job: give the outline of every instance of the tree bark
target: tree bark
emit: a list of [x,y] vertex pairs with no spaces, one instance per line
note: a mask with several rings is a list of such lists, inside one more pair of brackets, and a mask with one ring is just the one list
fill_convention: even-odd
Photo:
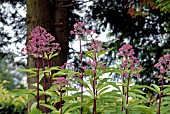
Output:
[[[71,0],[26,0],[27,10],[26,23],[27,21],[27,42],[30,40],[29,37],[31,31],[37,26],[41,26],[47,30],[47,32],[51,33],[56,38],[56,42],[60,44],[61,50],[58,56],[52,59],[50,63],[51,63],[51,66],[60,66],[64,64],[67,60],[68,48],[69,27],[67,26],[69,26],[68,21],[69,23],[69,7],[67,7],[67,4],[69,4]],[[28,56],[27,61],[27,68],[34,68],[37,66],[36,62],[34,58],[30,56]],[[32,78],[27,78],[28,86],[29,89],[34,88],[30,85],[36,82],[34,77]],[[37,101],[35,100],[33,100],[28,103],[28,113],[30,112],[30,108],[33,102]]]

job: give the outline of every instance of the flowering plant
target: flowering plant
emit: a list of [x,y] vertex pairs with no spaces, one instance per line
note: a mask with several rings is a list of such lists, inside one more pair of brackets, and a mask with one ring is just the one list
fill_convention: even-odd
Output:
[[[51,58],[57,56],[60,50],[61,50],[58,43],[52,43],[56,40],[51,34],[47,33],[45,29],[41,27],[37,27],[31,32],[30,39],[27,44],[26,48],[22,48],[22,52],[26,51],[29,56],[33,56],[37,61],[37,67],[24,70],[21,71],[28,72],[31,77],[33,76],[37,78],[35,84],[31,84],[37,88],[32,90],[31,89],[24,93],[30,94],[38,100],[32,104],[31,110],[31,114],[42,114],[41,106],[45,107],[45,113],[60,114],[111,114],[109,113],[118,114],[157,114],[162,114],[170,111],[167,102],[170,100],[166,97],[163,97],[163,95],[167,95],[170,91],[170,86],[164,84],[165,75],[167,75],[170,68],[170,55],[168,54],[161,58],[155,67],[159,69],[161,74],[160,73],[159,77],[162,81],[162,86],[160,87],[154,84],[152,86],[140,85],[135,85],[133,81],[133,76],[140,78],[140,73],[143,69],[141,65],[139,60],[134,56],[135,54],[133,47],[129,44],[125,44],[119,49],[118,58],[118,63],[111,67],[106,67],[106,64],[99,59],[102,58],[104,54],[113,50],[111,49],[104,49],[101,42],[96,38],[95,31],[86,29],[82,22],[77,22],[79,23],[74,24],[74,30],[70,33],[75,35],[79,42],[80,43],[79,48],[80,48],[79,57],[80,62],[79,67],[80,68],[77,72],[72,64],[75,63],[65,63],[62,67],[56,66],[50,66],[50,62]],[[159,102],[156,101],[149,106],[146,104],[150,103],[150,99],[148,98],[148,94],[142,91],[143,88],[147,88],[159,95]],[[121,80],[117,82],[113,81],[111,77],[104,77],[104,75],[108,75],[110,73],[115,73],[121,75]],[[86,48],[87,51],[83,55],[82,42],[86,41],[88,44]],[[89,60],[86,62],[86,66],[83,65],[84,60]],[[55,106],[59,103],[59,107]],[[88,37],[88,40],[85,38]],[[47,62],[47,65],[44,63]],[[44,98],[40,97],[44,96]]]

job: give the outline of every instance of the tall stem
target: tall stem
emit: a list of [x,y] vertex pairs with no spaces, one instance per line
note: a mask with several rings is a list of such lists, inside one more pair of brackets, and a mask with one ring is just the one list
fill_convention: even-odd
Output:
[[39,76],[40,62],[40,58],[37,58],[37,74],[36,78],[37,88],[37,109],[41,108],[40,107],[39,100],[40,100],[39,91]]
[[[44,80],[44,85],[43,86],[45,92],[47,89],[47,78],[45,72],[44,74],[44,78],[43,76]],[[44,59],[43,57],[42,59],[42,64],[43,70],[45,70]],[[47,95],[44,95],[45,104],[47,104]],[[48,114],[48,111],[46,107],[45,108],[45,113]]]
[[164,75],[162,75],[162,80],[161,91],[159,95],[159,99],[158,110],[158,114],[160,114],[161,105],[161,101],[162,93],[164,86]]
[[[126,98],[126,106],[128,103],[128,98],[129,94],[128,96],[129,89],[130,77],[130,72],[128,76],[128,81],[126,89],[127,89]],[[126,114],[128,114],[128,109],[126,109]]]
[[[49,81],[49,85],[51,88],[52,84],[52,76],[49,71],[49,78],[50,76]],[[49,55],[47,59],[48,68],[50,68],[50,62]]]
[[[125,110],[124,109],[124,103],[122,99],[122,110],[121,111]],[[125,95],[124,92],[124,85],[122,85],[122,91],[123,95]],[[122,76],[122,83],[124,83],[124,76]]]
[[93,114],[97,114],[96,107],[96,103],[97,91],[95,87],[96,87],[97,82],[96,75],[97,77],[96,73],[97,67],[97,63],[96,52],[94,52],[94,60],[95,64],[94,71],[93,75],[94,73],[93,82],[93,92],[94,96],[93,105]]
[[60,91],[60,114],[62,114],[62,88]]
[[[80,77],[83,82],[83,68],[82,70],[83,66],[82,55],[82,53],[81,40],[80,38],[79,42],[80,40],[80,55],[81,69],[81,76]],[[81,86],[81,102],[83,102],[83,84],[79,85]],[[83,113],[83,107],[81,107],[81,114]]]

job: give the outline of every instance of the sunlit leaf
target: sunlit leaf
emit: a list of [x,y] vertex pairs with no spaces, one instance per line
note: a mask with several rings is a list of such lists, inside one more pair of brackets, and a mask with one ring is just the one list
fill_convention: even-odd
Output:
[[57,110],[54,106],[46,104],[39,104],[50,109],[53,111],[57,111]]
[[155,89],[158,94],[160,94],[160,90],[159,86],[155,85],[157,84],[152,84],[152,85]]
[[34,110],[31,110],[30,114],[42,114],[42,112],[41,111],[37,109],[32,109]]

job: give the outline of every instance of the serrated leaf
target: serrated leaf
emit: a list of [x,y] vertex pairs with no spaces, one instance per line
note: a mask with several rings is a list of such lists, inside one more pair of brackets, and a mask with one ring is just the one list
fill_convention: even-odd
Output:
[[39,104],[50,109],[53,111],[57,111],[57,110],[54,106],[46,104]]

